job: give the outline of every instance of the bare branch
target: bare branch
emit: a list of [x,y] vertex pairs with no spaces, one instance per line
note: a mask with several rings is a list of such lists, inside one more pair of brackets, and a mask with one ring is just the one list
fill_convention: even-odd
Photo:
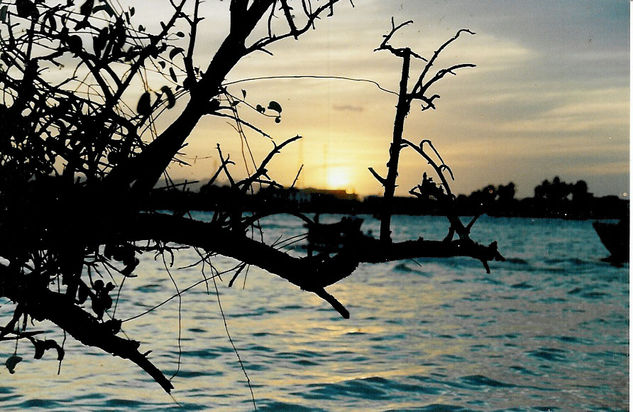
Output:
[[[443,171],[446,166],[441,158],[429,140],[423,140],[419,146],[414,144],[404,138],[402,143],[412,148],[422,156],[429,163],[440,178],[448,196],[453,196],[448,182],[444,176]],[[442,163],[441,165],[437,165],[437,163],[425,152],[423,146],[425,142],[430,145]],[[452,172],[448,169],[452,177]]]
[[[73,1],[51,7],[39,1],[21,2],[32,10],[18,11],[19,25],[11,22],[15,5],[4,6],[0,46],[6,70],[0,71],[0,81],[3,85],[0,114],[9,144],[0,149],[0,204],[0,254],[10,262],[10,267],[0,266],[0,295],[17,303],[12,319],[0,332],[0,340],[27,338],[36,346],[36,355],[49,348],[62,349],[52,341],[36,341],[31,337],[40,332],[27,332],[15,327],[23,319],[49,320],[84,344],[133,361],[169,392],[172,384],[139,350],[139,342],[119,337],[121,321],[115,319],[110,293],[121,276],[132,276],[140,262],[135,254],[151,252],[174,259],[173,250],[192,246],[201,257],[192,265],[214,265],[210,258],[220,254],[238,260],[230,287],[240,273],[254,265],[324,299],[344,317],[350,317],[347,308],[324,289],[353,273],[359,264],[425,257],[469,256],[481,261],[487,271],[490,260],[502,260],[495,243],[483,246],[468,238],[475,216],[465,228],[456,213],[447,177],[453,173],[429,140],[416,146],[401,138],[412,100],[421,99],[423,110],[432,109],[440,95],[424,96],[428,88],[444,77],[472,64],[459,64],[440,69],[428,82],[424,77],[438,56],[462,31],[438,49],[411,93],[407,93],[411,59],[424,59],[408,48],[396,48],[391,45],[396,32],[411,22],[391,26],[377,50],[387,50],[403,59],[398,93],[386,89],[373,80],[336,76],[267,76],[224,82],[237,63],[252,51],[266,51],[266,46],[282,39],[301,35],[315,26],[316,19],[332,15],[337,0],[295,1],[281,0],[230,0],[230,30],[203,72],[192,61],[200,46],[197,38],[201,0],[194,0],[190,16],[183,12],[186,0],[168,0],[172,13],[157,34],[144,34],[145,28],[134,28],[121,4],[89,1],[82,4],[78,15]],[[369,83],[398,98],[386,178],[369,168],[370,173],[385,187],[379,240],[361,233],[359,221],[314,255],[311,248],[302,258],[282,250],[332,226],[321,224],[300,213],[289,211],[306,223],[307,232],[265,243],[261,218],[280,212],[272,202],[249,209],[250,199],[259,204],[255,189],[281,187],[267,172],[274,156],[300,135],[275,145],[260,163],[256,161],[246,136],[247,127],[270,138],[262,129],[240,118],[239,108],[245,106],[262,111],[228,92],[226,86],[256,80],[301,78],[330,79]],[[151,202],[188,198],[187,183],[176,185],[166,171],[171,162],[180,162],[181,151],[200,120],[208,114],[229,118],[240,138],[247,177],[236,182],[229,170],[235,163],[217,146],[220,165],[208,182],[213,185],[223,172],[231,185],[218,196],[208,190],[215,210],[210,222],[195,221],[188,211],[192,205],[180,201],[172,215],[156,213]],[[409,192],[423,200],[432,196],[444,202],[450,225],[448,234],[442,241],[420,239],[404,242],[392,242],[388,223],[395,191],[400,150],[410,145],[430,164],[443,183],[439,186],[424,174],[422,183]],[[71,55],[71,77],[64,81],[48,82],[42,71],[59,64],[60,57]],[[189,97],[163,131],[158,131],[157,118],[187,93]],[[122,96],[133,85],[142,85],[142,94],[135,111]],[[158,87],[148,84],[155,72],[169,85]],[[268,34],[246,46],[257,26]],[[271,102],[270,109],[276,112],[275,121],[280,122],[281,107]],[[174,31],[179,21],[188,26],[189,34]],[[168,42],[183,37],[186,50]],[[165,190],[152,190],[163,176]],[[108,7],[108,18],[92,9]],[[81,42],[92,38],[94,53]],[[184,68],[171,61],[178,57],[184,60]],[[113,278],[106,285],[94,276]],[[23,219],[26,209],[34,219]],[[297,183],[303,164],[290,187]]]
[[302,137],[298,135],[286,140],[279,145],[275,145],[275,146],[261,163],[253,175],[237,183],[237,187],[241,187],[242,192],[246,192],[253,182],[263,175],[266,175],[267,171],[266,166],[271,161],[275,154],[279,153],[285,146],[301,138]]
[[235,232],[220,228],[211,223],[205,223],[175,216],[155,214],[143,214],[138,217],[133,225],[123,228],[129,240],[152,239],[181,243],[199,247],[222,254],[259,267],[283,278],[304,289],[318,294],[319,290],[339,281],[352,273],[360,262],[374,263],[411,258],[469,256],[483,261],[504,260],[497,250],[496,243],[485,247],[467,239],[447,243],[442,241],[418,240],[392,244],[388,248],[378,240],[367,237],[360,238],[351,246],[332,257],[296,258]]
[[200,0],[195,0],[193,18],[188,20],[191,28],[187,53],[184,58],[184,62],[189,83],[192,84],[195,82],[195,74],[193,64],[193,54],[195,49],[195,45],[197,36],[197,28],[199,23],[202,19],[198,17],[199,10]]
[[375,178],[384,186],[386,185],[386,179],[382,177],[371,167],[368,168],[368,169]]
[[[456,75],[455,70],[465,68],[473,68],[477,66],[474,64],[458,64],[448,68],[439,70],[434,76],[434,77],[424,84],[419,92],[410,94],[412,97],[424,99],[426,101],[427,99],[423,96],[433,84],[443,78],[447,74]],[[430,101],[432,102],[433,97]],[[433,95],[438,97],[438,95]]]
[[217,170],[214,174],[210,179],[207,185],[213,185],[216,180],[219,176],[221,172],[226,170],[227,165],[232,164],[236,164],[227,158],[226,160],[222,159],[221,165],[219,166]]
[[339,312],[344,319],[349,319],[350,315],[349,311],[333,296],[327,292],[322,288],[312,292],[326,301],[335,309]]
[[243,120],[241,118],[226,114],[222,113],[214,112],[215,113],[211,113],[211,115],[219,117],[223,117],[231,119],[255,131],[263,136],[267,138],[272,139],[270,135],[251,123]]
[[476,34],[468,29],[460,29],[452,38],[448,40],[439,47],[434,53],[431,59],[427,63],[424,68],[414,86],[411,93],[413,95],[423,94],[422,90],[426,91],[429,88],[423,86],[424,79],[427,74],[443,50],[447,47],[453,42],[463,33],[468,33],[472,35]]
[[[340,0],[328,0],[326,3],[318,7],[310,14],[306,14],[306,22],[301,27],[297,27],[293,17],[289,18],[295,26],[295,30],[291,29],[289,32],[277,35],[273,34],[265,38],[260,39],[247,48],[247,54],[257,50],[261,50],[270,44],[291,36],[295,38],[304,33],[314,26],[315,20],[319,18],[326,10],[333,11],[334,4]],[[252,8],[256,5],[254,4],[251,8]]]
[[412,20],[406,21],[395,27],[393,16],[391,20],[392,29],[387,35],[383,35],[383,41],[374,51],[384,50],[388,50],[393,54],[399,57],[403,57],[406,55],[420,59],[426,62],[426,59],[414,52],[409,48],[395,48],[388,43],[396,32],[403,27],[414,22]]
[[303,169],[304,165],[305,164],[302,164],[299,169],[290,187],[291,189],[294,188],[294,187],[297,182],[300,175]]
[[[133,187],[136,192],[146,192],[151,189],[167,167],[175,154],[192,131],[200,117],[205,113],[205,104],[214,96],[221,92],[221,83],[227,74],[240,59],[252,51],[289,36],[289,34],[261,40],[249,48],[245,47],[244,42],[256,25],[272,4],[273,0],[264,0],[254,1],[245,12],[246,2],[241,0],[234,0],[231,4],[231,31],[222,44],[194,89],[193,88],[189,103],[177,119],[138,156],[134,159],[119,166],[111,171],[107,182],[109,186],[125,189],[130,182],[135,181]],[[298,29],[296,33],[301,34],[308,30],[310,23],[338,0],[331,0],[315,10],[304,27]]]
[[221,166],[220,166],[229,180],[231,186],[235,186],[235,183],[227,167],[228,164],[235,164],[229,160],[230,156],[225,159],[227,160],[224,159],[220,146],[219,142],[217,145],[217,149],[221,162]]
[[147,58],[151,56],[152,51],[161,40],[167,35],[169,31],[175,24],[187,0],[182,0],[169,20],[162,28],[161,32],[158,35],[150,37],[150,42],[148,46],[146,46],[127,72],[127,75],[120,86],[109,101],[106,102],[106,107],[110,107],[117,103],[123,94],[144,64]]
[[415,96],[422,100],[425,104],[426,102],[426,107],[423,103],[421,110],[424,111],[430,109],[436,110],[436,107],[433,100],[441,98],[440,97],[440,96],[436,94],[427,99],[424,95],[419,95]]
[[161,372],[142,354],[138,350],[140,343],[132,340],[125,339],[115,336],[120,330],[120,321],[114,321],[101,323],[94,317],[76,305],[64,295],[50,291],[44,288],[30,287],[28,294],[24,292],[17,281],[20,277],[11,272],[9,268],[0,264],[0,289],[3,295],[13,300],[25,303],[25,309],[30,316],[39,321],[46,319],[56,324],[85,345],[98,347],[113,355],[128,359],[135,363],[144,370],[169,393],[174,387]]
[[291,12],[291,7],[288,6],[287,0],[279,0],[281,4],[281,7],[284,13],[284,15],[288,23],[290,30],[290,34],[294,36],[295,39],[298,39],[299,34],[295,25],[294,19]]
[[469,234],[472,227],[477,220],[481,215],[482,214],[476,214],[467,225],[465,229]]

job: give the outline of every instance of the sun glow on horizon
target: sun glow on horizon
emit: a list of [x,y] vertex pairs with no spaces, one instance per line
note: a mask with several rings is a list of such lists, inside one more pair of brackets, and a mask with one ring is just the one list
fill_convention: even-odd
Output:
[[343,189],[349,191],[351,188],[351,175],[349,169],[342,167],[333,167],[327,169],[326,176],[326,183],[328,188],[333,190],[338,189]]

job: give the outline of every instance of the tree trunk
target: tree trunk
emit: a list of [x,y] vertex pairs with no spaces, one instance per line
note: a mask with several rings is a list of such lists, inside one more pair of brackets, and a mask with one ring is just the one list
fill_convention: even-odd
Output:
[[390,225],[392,204],[396,186],[396,180],[398,173],[398,169],[399,155],[401,150],[404,122],[410,108],[410,103],[407,92],[411,53],[406,51],[403,55],[403,63],[399,91],[399,96],[394,123],[393,138],[390,148],[390,156],[387,164],[388,170],[388,174],[384,184],[385,188],[381,214],[380,241],[390,243],[391,241],[391,235]]

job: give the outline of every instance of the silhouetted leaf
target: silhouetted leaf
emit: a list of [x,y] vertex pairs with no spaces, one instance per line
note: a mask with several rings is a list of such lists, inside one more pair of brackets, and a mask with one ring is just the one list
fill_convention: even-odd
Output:
[[180,31],[176,33],[176,37],[177,36],[181,38],[184,38],[185,36],[186,35],[182,32]]
[[69,37],[66,41],[70,50],[73,52],[77,53],[81,51],[83,46],[81,36],[80,38],[78,35],[74,35]]
[[258,104],[256,107],[256,110],[261,113],[264,113],[265,112],[265,108],[262,106]]
[[174,70],[171,66],[169,69],[169,74],[172,80],[177,83],[177,78]]
[[86,0],[80,7],[80,13],[86,17],[89,17],[92,11],[94,4],[94,0]]
[[114,285],[110,282],[104,286],[103,280],[99,279],[94,282],[93,287],[95,293],[91,296],[92,300],[92,308],[99,320],[101,320],[105,311],[111,307],[112,303],[112,299],[109,295],[109,292],[114,289]]
[[145,116],[151,114],[151,108],[150,93],[148,92],[144,92],[146,93],[143,93],[138,102],[137,107],[137,111],[140,115]]
[[123,276],[130,277],[135,277],[137,276],[132,276],[132,273],[136,267],[137,267],[140,262],[138,258],[134,258],[133,261],[126,265],[120,272]]
[[169,109],[173,107],[174,107],[176,101],[173,93],[169,87],[164,85],[161,89],[162,92],[167,95],[167,99],[168,103],[167,108]]
[[56,341],[52,340],[35,340],[34,342],[35,350],[35,354],[34,359],[41,359],[43,356],[45,351],[51,349],[57,349],[57,360],[62,361],[65,353],[64,349],[59,346]]
[[8,7],[9,6],[5,5],[0,8],[0,22],[1,20],[4,24],[6,21],[7,11]]
[[119,20],[112,31],[115,36],[115,44],[113,48],[113,54],[119,55],[122,52],[127,36],[125,28],[122,23],[121,24]]
[[121,244],[115,245],[111,247],[110,252],[111,256],[114,260],[119,261],[125,263],[130,261],[134,259],[135,253],[134,247],[128,243],[123,243]]
[[75,32],[76,31],[86,28],[90,26],[87,18],[84,19],[78,22],[77,23],[74,28]]
[[145,27],[143,25],[139,25],[139,29],[138,27],[139,32],[143,32],[145,31]]
[[35,350],[34,358],[36,359],[40,359],[42,358],[45,351],[44,344],[43,346],[44,341],[39,340],[35,340],[34,342]]
[[34,3],[29,0],[17,0],[16,3],[17,13],[19,17],[27,18],[30,17],[37,18],[39,14],[38,10]]
[[15,374],[15,367],[22,359],[21,357],[16,355],[12,355],[6,360],[5,365],[11,374]]
[[97,279],[93,284],[93,289],[97,292],[99,292],[103,290],[104,286],[104,284],[103,280],[99,279]]
[[246,94],[247,94],[246,90],[242,89],[241,91],[244,99],[246,98]]
[[99,56],[106,45],[108,36],[108,27],[104,27],[99,33],[97,36],[93,37],[93,46],[95,54],[95,55]]
[[161,60],[161,61],[158,62],[158,64],[162,67],[160,68],[165,69],[166,65],[166,63],[165,62]]
[[274,101],[270,101],[268,107],[268,109],[273,110],[279,113],[283,112],[282,111],[282,108],[280,104],[278,102]]
[[173,59],[176,55],[180,53],[184,53],[184,49],[183,49],[179,47],[175,47],[170,51],[169,56],[170,60],[174,60]]
[[97,13],[99,11],[104,11],[111,17],[115,15],[114,11],[113,10],[108,3],[103,3],[105,4],[98,5],[94,7],[93,7],[92,11],[93,13]]
[[135,8],[133,7],[131,7],[130,10],[130,15],[133,16],[134,16],[135,12]]
[[281,118],[279,116],[275,118],[275,123],[279,123],[281,122]]

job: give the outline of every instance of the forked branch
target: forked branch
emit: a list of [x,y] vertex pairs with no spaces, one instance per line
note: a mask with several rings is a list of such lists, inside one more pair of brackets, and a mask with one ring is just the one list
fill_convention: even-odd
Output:
[[[408,48],[396,48],[389,43],[396,32],[412,22],[407,21],[396,26],[392,17],[390,32],[383,36],[383,40],[375,51],[386,50],[402,59],[402,70],[394,123],[392,140],[389,151],[389,158],[387,164],[388,172],[386,178],[382,178],[373,168],[369,169],[372,174],[384,187],[384,193],[381,217],[380,239],[385,243],[389,243],[391,239],[390,225],[391,221],[391,205],[395,192],[400,152],[403,146],[403,135],[405,119],[409,112],[413,100],[422,100],[422,111],[436,108],[434,101],[440,98],[439,93],[428,97],[426,93],[431,86],[448,74],[454,74],[455,70],[476,66],[468,63],[453,65],[439,70],[428,82],[424,83],[424,79],[444,49],[458,38],[463,32],[474,34],[469,29],[461,29],[453,37],[442,44],[434,53],[429,61]],[[423,59],[426,63],[412,89],[409,90],[408,81],[411,74],[411,57]],[[440,168],[448,168],[445,164]],[[460,227],[455,229],[461,231]]]

